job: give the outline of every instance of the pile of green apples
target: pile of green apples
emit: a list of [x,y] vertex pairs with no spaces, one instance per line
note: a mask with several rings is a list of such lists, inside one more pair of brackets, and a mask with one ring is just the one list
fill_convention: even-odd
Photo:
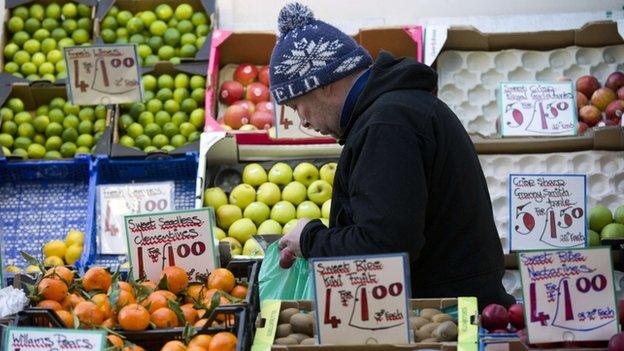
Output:
[[40,106],[34,111],[27,111],[24,102],[18,98],[10,98],[0,110],[0,143],[4,156],[16,156],[28,159],[53,159],[70,158],[77,154],[91,154],[106,127],[107,110],[105,105],[91,106],[76,106],[60,97],[52,99],[49,104]]
[[588,240],[589,246],[600,246],[602,239],[624,239],[624,205],[617,207],[613,213],[608,207],[601,205],[597,205],[590,210],[589,217],[589,225],[590,229],[588,233]]
[[159,61],[170,61],[175,64],[180,62],[182,58],[193,58],[203,45],[210,30],[209,20],[206,14],[201,11],[195,12],[190,4],[180,4],[174,10],[169,4],[160,4],[152,11],[145,11],[134,13],[127,10],[120,10],[117,6],[112,7],[102,21],[100,36],[105,43],[112,43],[123,44],[130,43],[137,44],[139,58],[142,65],[150,66]]
[[221,241],[228,242],[233,254],[254,255],[258,246],[255,240],[250,240],[255,234],[286,234],[296,225],[298,220],[303,218],[319,219],[327,226],[330,212],[333,182],[337,164],[333,162],[326,163],[319,168],[309,162],[301,162],[294,167],[279,161],[269,169],[264,169],[259,163],[252,163],[245,166],[242,173],[242,183],[235,186],[229,194],[219,187],[210,187],[204,191],[204,207],[213,207],[217,219],[216,238]]
[[140,102],[122,105],[122,113],[120,117],[120,127],[123,134],[118,142],[122,145],[135,148],[147,152],[152,152],[158,150],[171,151],[185,144],[198,140],[203,129],[205,116],[204,104],[206,80],[204,76],[179,73],[174,76],[167,74],[156,76],[148,74],[142,76],[142,82],[144,89],[144,102]]
[[55,1],[46,6],[36,3],[29,6],[19,6],[11,10],[11,15],[6,24],[6,30],[8,34],[8,41],[4,48],[4,71],[13,75],[32,80],[44,79],[53,82],[66,76],[66,69],[62,51],[64,47],[79,45],[89,45],[92,41],[92,23],[91,16],[92,10],[89,6],[68,2],[61,5]]

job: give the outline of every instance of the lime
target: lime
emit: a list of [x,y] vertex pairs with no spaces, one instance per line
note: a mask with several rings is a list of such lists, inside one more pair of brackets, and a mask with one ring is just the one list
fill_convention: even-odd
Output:
[[74,142],[76,141],[78,137],[78,133],[76,129],[74,128],[67,128],[65,129],[64,129],[61,135],[61,138],[66,142]]
[[12,59],[16,52],[17,52],[21,49],[20,48],[17,44],[13,43],[9,43],[5,46],[4,51],[4,55],[6,59]]
[[56,28],[51,31],[51,37],[58,42],[59,41],[62,39],[67,37],[67,32],[62,28]]
[[194,89],[191,94],[191,98],[197,102],[199,104],[198,105],[202,106],[204,105],[205,97],[205,90],[202,88],[196,88],[198,89]]
[[51,38],[45,38],[41,43],[41,49],[44,54],[47,54],[53,50],[55,50],[57,46],[56,40],[55,40]]
[[170,152],[176,149],[172,146],[170,145],[166,145],[161,148],[164,151]]
[[30,123],[32,120],[33,119],[31,114],[28,112],[24,111],[16,114],[14,120],[18,125],[25,123]]
[[104,119],[98,119],[93,125],[93,131],[97,133],[102,132],[105,130],[106,126],[106,120]]
[[[54,73],[54,64],[53,64],[49,62],[45,62],[40,65],[38,70],[40,75],[50,75]],[[51,80],[54,81],[54,80],[55,79]]]
[[135,142],[134,139],[127,135],[125,135],[120,138],[119,143],[124,146],[129,147],[133,147],[135,146]]
[[79,29],[83,29],[89,32],[92,28],[92,24],[91,19],[87,18],[82,18],[78,20],[77,24]]
[[63,140],[58,136],[52,136],[46,140],[45,145],[46,150],[59,150],[63,142]]
[[17,125],[14,121],[5,121],[2,123],[2,127],[0,131],[3,133],[9,134],[14,136],[16,135],[18,126]]
[[51,32],[55,29],[59,28],[59,24],[57,20],[49,18],[47,18],[42,21],[42,28],[50,32]]
[[24,6],[19,6],[12,10],[12,15],[18,17],[22,18],[24,20],[28,19],[30,15],[28,9]]
[[119,12],[119,8],[117,6],[113,5],[109,10],[108,12],[108,16],[111,16],[116,17]]
[[137,17],[133,17],[127,21],[126,28],[128,29],[129,33],[133,34],[142,32],[144,28],[144,24],[142,20],[141,19]]
[[180,34],[184,34],[193,32],[194,28],[192,23],[188,20],[182,20],[177,24],[177,28],[180,33]]
[[46,128],[50,122],[50,120],[48,116],[40,115],[35,118],[32,123],[34,127],[37,132],[41,133],[45,132]]
[[27,76],[26,77],[27,80],[40,80],[41,78],[38,74],[32,73],[34,74],[30,74]]
[[167,29],[167,24],[164,22],[160,20],[156,20],[150,25],[149,30],[151,34],[158,36],[163,36],[163,35]]
[[155,114],[162,110],[163,106],[162,102],[159,100],[154,98],[154,99],[149,100],[146,105],[147,110],[152,113]]
[[46,150],[43,146],[39,144],[34,143],[30,145],[29,145],[27,150],[28,154],[29,159],[42,159],[46,152]]
[[205,115],[205,110],[202,108],[198,108],[191,112],[189,122],[193,125],[199,130],[203,127],[204,123]]
[[173,98],[173,93],[171,89],[167,88],[163,88],[159,90],[156,95],[156,98],[162,101],[166,101]]
[[32,144],[32,140],[30,138],[26,137],[17,137],[16,139],[15,137],[14,145],[13,143],[15,149],[20,148],[25,150],[29,147],[28,146]]
[[121,27],[116,29],[115,33],[117,37],[117,41],[118,40],[121,38],[127,38],[129,34],[128,30],[124,27]]
[[143,101],[148,101],[155,98],[155,95],[153,91],[147,90],[146,92],[145,90],[143,97]]
[[194,26],[207,25],[208,21],[208,19],[205,13],[201,12],[196,12],[192,14],[191,21]]
[[158,148],[162,148],[164,146],[169,144],[169,138],[166,136],[162,134],[157,134],[159,135],[154,136],[152,140],[152,145]]
[[28,18],[24,23],[24,29],[27,33],[32,34],[42,27],[40,21],[35,18]]
[[83,4],[78,4],[78,12],[80,17],[90,17],[91,15],[92,10],[91,7],[88,6]]
[[142,76],[142,81],[144,89],[147,90],[151,91],[155,90],[155,89],[157,85],[157,80],[153,75],[147,74]]
[[165,111],[158,111],[155,115],[155,123],[162,127],[165,123],[170,122],[171,122],[171,118],[169,114]]
[[133,34],[129,39],[129,41],[128,42],[132,44],[137,44],[137,45],[146,43],[145,42],[145,38],[140,34]]
[[32,138],[35,134],[35,129],[32,124],[28,123],[23,123],[18,126],[18,134],[19,136]]
[[28,53],[32,54],[36,53],[40,51],[41,45],[39,41],[35,39],[29,39],[24,43],[23,48]]
[[4,67],[4,71],[10,74],[12,74],[18,72],[20,67],[19,66],[17,63],[10,61],[11,62],[7,62]]
[[120,118],[120,122],[123,129],[126,129],[130,124],[134,123],[134,121],[132,117],[128,114],[122,114]]
[[31,58],[31,62],[37,66],[37,67],[46,62],[46,57],[43,53],[39,52],[37,52],[33,54]]
[[13,150],[11,154],[13,156],[22,157],[20,158],[27,159],[28,157],[28,155],[26,150],[22,148],[17,148]]
[[42,145],[44,144],[46,139],[44,135],[42,134],[35,134],[32,139],[34,143]]
[[53,98],[49,103],[49,106],[51,110],[54,109],[62,109],[64,106],[66,102],[66,101],[64,98],[60,97],[55,97],[57,98]]
[[163,74],[159,76],[157,80],[158,84],[158,88],[161,89],[165,88],[172,89],[174,88],[174,80],[172,76],[168,74]]
[[94,140],[96,144],[97,144],[103,134],[103,132],[96,132],[94,135]]
[[102,39],[105,43],[114,43],[117,38],[115,31],[111,29],[104,29],[101,31],[101,35]]
[[195,34],[197,35],[198,39],[204,37],[205,37],[209,34],[210,30],[210,27],[207,25],[198,25],[195,30]]
[[[62,156],[60,152],[53,150],[46,152],[43,158],[46,159],[62,159]],[[59,262],[63,262],[62,260]]]
[[190,135],[192,133],[196,131],[196,127],[192,124],[188,122],[185,122],[181,124],[179,128],[181,134],[188,138]]
[[86,30],[82,29],[78,29],[72,33],[72,39],[78,44],[83,44],[89,42],[89,34]]
[[46,80],[51,82],[55,82],[57,79],[57,77],[52,73],[46,73],[48,74],[43,74],[41,77],[42,80]]
[[157,17],[161,20],[166,21],[170,19],[174,14],[174,12],[170,5],[164,4],[160,4],[162,5],[158,5],[155,9],[155,13]]
[[11,17],[7,23],[7,27],[10,33],[16,33],[23,30],[24,28],[24,21],[21,17],[13,16],[15,17]]
[[173,94],[172,98],[178,102],[179,103],[180,103],[185,99],[189,97],[189,93],[188,89],[184,88],[176,88],[173,93]]
[[180,56],[183,58],[191,58],[195,56],[197,51],[197,48],[192,44],[186,44],[185,46],[184,44],[180,50]]
[[2,146],[1,149],[3,157],[4,156],[10,156],[11,154],[11,150],[6,147]]
[[30,62],[26,62],[20,66],[20,71],[25,75],[35,75],[37,71],[37,67],[34,63]]
[[55,64],[55,68],[58,73],[59,71],[59,74],[63,73],[64,75],[66,72],[65,66],[65,62],[64,60],[60,60]]
[[128,135],[133,138],[135,138],[140,135],[143,134],[143,128],[141,124],[137,123],[132,123],[126,130],[127,135]]
[[148,111],[144,111],[143,113],[142,111],[138,118],[138,122],[143,126],[147,126],[149,124],[154,122],[154,116],[152,112]]
[[133,18],[133,16],[131,12],[126,10],[122,10],[117,14],[116,19],[119,26],[123,27],[127,26],[128,22]]
[[62,14],[65,19],[69,18],[73,18],[77,17],[78,13],[78,11],[77,7],[74,3],[70,2],[63,4],[62,10]]
[[80,107],[78,105],[74,105],[69,102],[65,102],[65,103],[63,106],[63,110],[66,115],[72,114],[75,115],[79,115],[80,111]]
[[63,38],[58,41],[58,45],[59,49],[61,49],[67,47],[75,46],[75,42],[70,38]]
[[92,153],[92,149],[88,147],[84,146],[79,146],[76,151],[76,154],[90,154]]
[[150,137],[151,138],[155,136],[156,135],[161,133],[161,128],[158,124],[151,122],[153,123],[149,123],[145,126],[144,133],[144,134]]
[[191,33],[186,33],[181,36],[180,44],[183,46],[186,45],[191,45],[195,46],[195,45],[197,38],[195,34]]
[[159,149],[152,145],[149,146],[144,149],[144,152],[148,153],[153,152],[158,150]]
[[156,64],[159,60],[158,56],[154,55],[149,55],[144,61],[144,66],[152,66]]
[[61,109],[56,108],[49,110],[48,116],[52,122],[62,123],[65,116]]
[[16,52],[13,58],[13,60],[16,64],[21,66],[22,65],[30,61],[30,54],[27,52],[23,50],[20,50]]
[[0,133],[0,145],[7,148],[12,146],[14,142],[14,139],[12,135],[5,133]]
[[38,116],[43,115],[47,115],[49,112],[49,106],[47,105],[40,105],[36,110],[35,115]]
[[102,29],[106,29],[115,30],[119,27],[115,18],[110,16],[106,16],[100,25]]
[[172,123],[177,127],[178,127],[183,123],[188,121],[189,119],[186,113],[179,111],[180,112],[176,112],[172,117]]
[[84,120],[79,124],[78,129],[78,133],[81,134],[92,134],[93,132],[93,124],[91,121],[87,120]]
[[171,139],[171,145],[176,148],[186,144],[187,140],[183,135],[178,134],[178,135],[173,136]]
[[43,28],[41,28],[34,32],[33,36],[33,40],[34,39],[41,42],[42,41],[50,36],[50,32],[47,30]]
[[138,54],[141,58],[145,59],[148,56],[152,54],[152,51],[150,47],[146,44],[140,44],[138,47]]
[[0,108],[0,120],[3,121],[13,121],[14,117],[14,113],[12,109],[11,109],[7,106]]
[[81,121],[91,121],[91,122],[95,121],[95,111],[93,108],[89,107],[84,107],[81,109],[79,109],[78,116]]
[[175,57],[175,56],[171,58],[170,57],[169,62],[170,62],[174,65],[176,65],[181,64],[181,60],[180,57]]
[[179,20],[184,20],[191,19],[192,16],[194,11],[190,4],[181,4],[176,8],[175,13],[175,17]]
[[60,19],[61,15],[61,7],[56,3],[51,3],[46,7],[45,12],[45,16],[50,19]]
[[54,50],[49,51],[46,56],[47,61],[53,64],[55,64],[57,63],[63,59],[62,53],[58,50],[56,49],[52,49]]
[[164,110],[170,114],[173,114],[179,111],[180,109],[180,104],[174,100],[172,99],[168,99],[170,100],[165,101],[164,106]]
[[195,89],[200,88],[205,89],[206,87],[206,81],[205,77],[198,75],[193,75],[195,76],[191,77],[190,84],[191,89]]
[[66,142],[61,145],[60,150],[59,150],[62,156],[66,158],[70,158],[74,156],[76,152],[76,145],[72,142]]
[[107,115],[107,109],[105,105],[97,105],[94,110],[95,112],[96,119],[105,119]]
[[145,135],[140,135],[134,140],[135,142],[135,146],[142,150],[151,145],[151,139],[149,136]]
[[153,36],[149,38],[147,43],[150,47],[152,50],[152,52],[156,52],[162,46],[164,42],[161,36]]
[[174,57],[175,53],[174,48],[168,45],[163,45],[158,51],[158,57],[163,60],[168,60]]
[[64,132],[62,125],[56,122],[52,122],[47,125],[47,126],[45,130],[45,135],[48,137],[55,136],[53,135],[59,136]]
[[135,120],[139,117],[141,113],[145,111],[145,105],[142,103],[134,103],[130,106],[129,113]]
[[183,100],[181,104],[180,105],[180,109],[188,114],[192,113],[194,110],[198,108],[197,102],[193,99],[192,98],[188,98],[184,100]]
[[180,43],[181,36],[180,32],[176,29],[172,28],[168,28],[165,32],[163,36],[164,43],[167,45],[172,46],[176,46]]
[[21,31],[14,34],[12,39],[13,43],[14,43],[20,47],[22,47],[25,42],[29,39],[30,39],[30,34],[24,31]]
[[178,127],[172,122],[167,122],[169,123],[165,123],[162,128],[162,134],[166,135],[167,137],[171,138],[179,133]]
[[589,223],[590,229],[599,232],[608,224],[613,223],[613,216],[610,210],[606,207],[601,205],[597,205],[590,210]]
[[89,148],[91,148],[94,144],[94,139],[92,135],[88,134],[81,134],[76,141],[76,145],[79,147],[82,146]]
[[62,22],[62,28],[66,30],[68,33],[72,33],[76,30],[78,29],[77,21],[72,19],[67,19]]
[[174,18],[170,19],[167,23],[168,27],[173,28],[177,27],[177,26],[179,22],[177,19]]

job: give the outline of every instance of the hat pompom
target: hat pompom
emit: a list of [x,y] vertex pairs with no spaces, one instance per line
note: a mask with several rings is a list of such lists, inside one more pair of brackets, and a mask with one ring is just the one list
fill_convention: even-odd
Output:
[[296,2],[294,3],[290,3],[283,7],[279,14],[278,19],[278,26],[280,33],[285,34],[293,30],[294,29],[302,27],[310,23],[314,20],[314,15],[312,11],[306,6],[302,4]]

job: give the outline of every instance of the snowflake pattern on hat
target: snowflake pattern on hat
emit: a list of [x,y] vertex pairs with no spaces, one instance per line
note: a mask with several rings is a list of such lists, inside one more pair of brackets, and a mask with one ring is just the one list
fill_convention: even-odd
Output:
[[329,61],[334,59],[338,51],[336,51],[344,45],[339,40],[327,41],[320,37],[317,43],[313,40],[308,41],[305,37],[298,41],[294,42],[294,48],[288,53],[281,56],[285,59],[275,66],[275,74],[285,75],[289,80],[297,75],[301,77],[307,74],[315,71],[327,65]]
[[360,56],[350,57],[343,61],[333,72],[336,73],[340,73],[348,71],[356,67],[360,61],[361,61],[364,56],[362,55],[358,55]]

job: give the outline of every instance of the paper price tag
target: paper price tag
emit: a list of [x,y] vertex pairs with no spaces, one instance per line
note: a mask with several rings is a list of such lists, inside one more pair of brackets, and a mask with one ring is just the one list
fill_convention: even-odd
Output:
[[510,201],[509,225],[510,251],[536,249],[586,247],[586,175],[551,175],[509,174],[509,197]]
[[218,258],[212,229],[216,224],[213,219],[214,215],[211,208],[155,213],[140,215],[129,215],[124,217],[129,259],[133,270],[139,277],[159,281],[162,270],[168,266],[178,266],[184,268],[188,273],[191,281],[198,281],[206,278],[208,273],[218,267]]
[[533,343],[545,343],[549,342],[605,340],[618,333],[618,316],[616,305],[610,248],[603,248],[520,252],[518,256],[522,284],[526,323],[529,341]]
[[499,112],[501,117],[500,126],[503,137],[512,136],[573,136],[577,134],[577,119],[575,93],[573,82],[502,82],[499,87]]
[[4,333],[3,351],[27,351],[60,350],[87,351],[104,350],[106,332],[103,330],[81,330],[67,329],[37,328],[7,327]]
[[275,107],[274,118],[274,125],[276,129],[276,138],[280,139],[294,139],[317,138],[327,138],[329,137],[316,132],[312,129],[309,129],[302,126],[300,119],[296,111],[285,105],[278,105],[273,101]]
[[136,45],[112,45],[77,46],[64,48],[64,55],[69,80],[67,85],[68,96],[73,104],[81,105],[116,104],[133,102],[142,100],[143,95],[136,49]]
[[358,344],[381,343],[410,343],[408,299],[410,295],[408,260],[405,254],[382,255],[324,258],[312,259],[311,263],[314,274],[314,287],[316,307],[317,333],[320,344]]

